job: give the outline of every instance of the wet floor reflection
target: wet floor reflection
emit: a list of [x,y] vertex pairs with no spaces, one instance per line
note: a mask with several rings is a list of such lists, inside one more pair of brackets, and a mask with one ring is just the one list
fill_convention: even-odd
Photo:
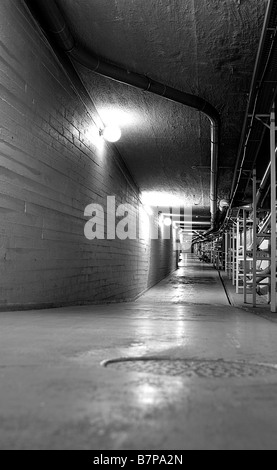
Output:
[[136,385],[132,391],[131,399],[134,399],[134,405],[144,409],[156,407],[160,408],[175,403],[175,404],[179,402],[184,403],[189,396],[190,392],[190,388],[186,385],[185,381],[180,378],[171,377],[170,380],[167,378],[147,378],[142,376],[142,383]]

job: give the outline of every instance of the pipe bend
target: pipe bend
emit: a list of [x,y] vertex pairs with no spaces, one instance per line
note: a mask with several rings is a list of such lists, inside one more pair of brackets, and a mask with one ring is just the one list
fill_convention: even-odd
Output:
[[57,44],[70,58],[96,73],[107,77],[119,82],[150,92],[168,99],[195,109],[203,113],[210,119],[211,125],[211,186],[210,190],[211,206],[211,224],[213,229],[215,225],[217,206],[217,189],[218,167],[219,139],[220,116],[217,110],[207,101],[203,98],[184,92],[154,81],[149,78],[125,69],[117,65],[108,62],[92,54],[76,44],[75,40],[55,0],[24,0],[28,7],[39,16],[40,21],[43,25],[44,30],[56,38]]
[[94,72],[97,72],[100,66],[100,61],[98,57],[93,55],[88,55],[88,54],[84,49],[79,47],[75,45],[75,46],[71,51],[67,51],[68,56],[73,60],[84,66]]

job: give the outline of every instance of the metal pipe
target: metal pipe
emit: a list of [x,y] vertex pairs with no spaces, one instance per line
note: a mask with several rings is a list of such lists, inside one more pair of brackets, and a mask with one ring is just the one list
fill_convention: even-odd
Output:
[[[255,118],[255,110],[257,103],[257,99],[259,95],[261,85],[260,83],[258,88],[257,85],[258,75],[262,60],[264,60],[264,46],[272,11],[276,0],[269,0],[268,3],[265,19],[257,56],[250,91],[246,114],[239,148],[238,155],[235,167],[231,190],[230,194],[231,196],[231,202],[229,210],[227,216],[227,218],[232,208],[238,187],[238,183],[241,175],[245,157],[245,153],[248,142],[252,128],[253,122]],[[251,104],[253,107],[252,116],[252,120],[249,131],[247,136],[246,136],[248,125],[248,119],[250,112]],[[242,160],[241,162],[241,157],[243,154]]]
[[[271,160],[266,170],[264,175],[257,193],[256,200],[257,198],[257,205],[259,208],[259,204],[264,194],[264,190],[269,179],[271,174]],[[277,149],[275,149],[275,157],[277,157]]]
[[259,233],[264,233],[268,228],[271,222],[271,212],[266,218],[259,230]]
[[247,302],[247,271],[246,273],[247,265],[247,213],[245,208],[243,211],[243,275],[243,285],[244,301],[245,305]]
[[216,220],[217,208],[217,197],[218,187],[217,189],[218,181],[218,168],[219,146],[219,121],[211,121],[211,169],[210,192],[210,196],[211,218],[211,228],[216,230],[216,223],[215,225]]
[[276,250],[277,246],[276,239],[276,197],[277,193],[276,188],[276,116],[275,105],[274,103],[271,113],[270,136],[271,160],[271,312],[275,314],[277,310],[276,287]]
[[257,172],[256,167],[253,171],[253,298],[253,307],[256,308],[257,304],[257,294],[256,290],[257,278],[257,203],[256,199],[257,187]]
[[187,106],[195,109],[203,113],[210,119],[211,125],[211,176],[210,189],[211,211],[211,224],[213,230],[215,226],[217,208],[217,190],[218,168],[219,141],[220,123],[220,116],[217,110],[208,102],[202,98],[173,88],[153,80],[148,77],[130,71],[96,56],[82,47],[77,45],[62,14],[54,0],[49,1],[41,0],[25,0],[26,4],[39,20],[44,30],[54,38],[58,46],[72,59],[96,73],[114,80],[163,97],[167,99]]
[[239,212],[237,217],[236,234],[236,248],[235,253],[236,279],[236,294],[239,294],[239,279],[240,281],[239,270],[240,262],[239,257],[241,245],[240,244],[240,221]]
[[263,195],[263,193],[269,178],[271,173],[271,162],[270,162],[267,168],[257,193],[256,198],[256,202],[258,208],[259,204],[259,203]]
[[[259,229],[259,232],[256,234],[259,235],[265,233],[269,226],[271,222],[271,212],[266,218],[262,225]],[[260,237],[256,240],[256,249],[258,249],[260,245],[264,242],[265,238],[261,237]],[[255,249],[255,246],[254,239],[253,241],[247,248],[248,251],[253,251],[251,250]]]

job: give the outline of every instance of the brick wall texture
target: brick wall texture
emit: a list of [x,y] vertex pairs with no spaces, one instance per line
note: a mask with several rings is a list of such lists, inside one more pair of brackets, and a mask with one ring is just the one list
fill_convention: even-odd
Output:
[[[115,196],[118,204],[126,203],[133,205],[136,218],[141,209],[138,200],[139,192],[114,147],[106,144],[102,149],[88,138],[88,133],[99,120],[96,109],[92,106],[89,112],[69,78],[21,0],[5,0],[0,2],[0,227],[0,308],[23,308],[82,304],[106,301],[124,301],[133,299],[173,271],[176,266],[176,254],[171,240],[113,240],[87,240],[84,235],[84,226],[88,219],[84,215],[84,208],[92,202],[107,207],[107,196]],[[157,225],[157,216],[150,222]]]

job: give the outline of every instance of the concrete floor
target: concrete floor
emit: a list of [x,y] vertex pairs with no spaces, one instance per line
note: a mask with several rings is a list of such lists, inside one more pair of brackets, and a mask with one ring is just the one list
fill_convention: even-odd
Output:
[[249,378],[207,378],[160,374],[155,371],[142,372],[101,366],[101,361],[118,357],[165,356],[178,359],[244,361],[255,363],[277,363],[277,324],[230,306],[217,273],[188,255],[178,271],[142,297],[136,303],[60,309],[34,312],[0,313],[0,449],[47,449],[138,450],[235,449],[277,449],[277,373]]

